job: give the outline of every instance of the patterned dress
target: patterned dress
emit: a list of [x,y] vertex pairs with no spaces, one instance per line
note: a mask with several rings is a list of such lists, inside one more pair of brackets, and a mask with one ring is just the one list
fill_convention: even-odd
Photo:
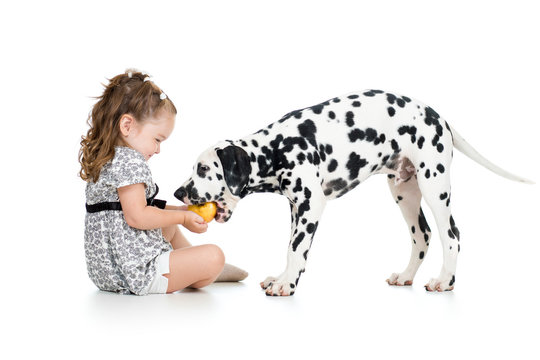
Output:
[[[156,259],[159,255],[172,249],[171,245],[164,239],[161,229],[141,230],[129,226],[125,220],[123,212],[118,210],[108,210],[92,213],[86,213],[85,224],[85,252],[88,272],[91,279],[99,289],[127,294],[147,295],[151,283],[156,273]],[[147,198],[151,197],[156,192],[156,186],[153,181],[149,167],[143,155],[134,149],[119,146],[115,148],[115,155],[113,159],[104,165],[97,182],[88,182],[86,188],[86,201],[88,205],[104,202],[119,202],[117,188],[133,184],[144,183]]]

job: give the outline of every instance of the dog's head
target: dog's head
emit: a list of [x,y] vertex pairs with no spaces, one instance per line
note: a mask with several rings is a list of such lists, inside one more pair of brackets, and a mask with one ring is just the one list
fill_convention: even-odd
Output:
[[201,204],[207,202],[213,201],[217,203],[217,213],[215,220],[222,223],[229,220],[238,201],[248,194],[247,187],[251,170],[250,158],[245,150],[228,142],[222,142],[204,151],[199,157],[194,167],[192,176],[179,188],[175,192],[174,196],[186,204]]

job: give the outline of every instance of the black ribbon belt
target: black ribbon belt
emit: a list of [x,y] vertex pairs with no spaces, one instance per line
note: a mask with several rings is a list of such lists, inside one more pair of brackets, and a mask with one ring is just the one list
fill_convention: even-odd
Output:
[[[86,204],[86,209],[88,213],[94,213],[102,211],[111,210],[115,210],[122,211],[121,202],[102,202],[90,205]],[[153,206],[157,207],[161,209],[165,209],[166,204],[166,200],[155,199],[155,196],[159,193],[159,188],[156,183],[156,190],[153,196],[147,199],[147,206]]]

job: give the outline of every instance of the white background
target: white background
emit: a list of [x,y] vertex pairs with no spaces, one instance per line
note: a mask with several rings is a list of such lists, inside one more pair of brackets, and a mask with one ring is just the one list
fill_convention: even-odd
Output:
[[[87,132],[86,117],[106,80],[132,66],[148,71],[179,108],[175,131],[150,164],[162,198],[178,204],[171,194],[189,176],[197,154],[220,139],[235,139],[254,132],[292,110],[310,106],[351,91],[377,88],[417,98],[431,105],[485,156],[512,172],[540,182],[539,160],[540,98],[539,12],[532,1],[354,1],[218,1],[88,2],[3,2],[0,6],[0,79],[2,172],[0,323],[0,358],[44,358],[211,358],[256,359],[314,357],[385,359],[483,357],[538,358],[538,327],[539,185],[523,185],[496,176],[455,152],[452,180],[453,214],[462,236],[455,292],[427,294],[422,285],[438,274],[442,259],[440,242],[436,236],[412,287],[394,289],[384,282],[391,273],[402,271],[408,262],[410,242],[406,226],[382,176],[371,178],[346,196],[328,204],[296,295],[287,299],[266,297],[257,284],[269,275],[279,275],[284,267],[289,235],[289,207],[286,198],[271,194],[254,194],[242,200],[228,224],[211,223],[207,234],[187,236],[194,244],[215,243],[224,249],[228,262],[244,268],[251,274],[242,284],[215,284],[202,290],[142,297],[115,295],[98,291],[87,277],[83,245],[85,184],[77,175],[80,136]],[[436,225],[425,208],[432,230]]]

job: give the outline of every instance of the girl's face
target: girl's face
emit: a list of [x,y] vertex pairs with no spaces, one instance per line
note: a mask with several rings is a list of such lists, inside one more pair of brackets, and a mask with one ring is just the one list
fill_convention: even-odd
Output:
[[141,123],[137,121],[129,115],[124,115],[120,121],[120,127],[122,139],[128,146],[142,153],[147,161],[155,154],[160,153],[160,144],[168,138],[174,129],[175,115],[167,111],[161,110],[145,121]]

